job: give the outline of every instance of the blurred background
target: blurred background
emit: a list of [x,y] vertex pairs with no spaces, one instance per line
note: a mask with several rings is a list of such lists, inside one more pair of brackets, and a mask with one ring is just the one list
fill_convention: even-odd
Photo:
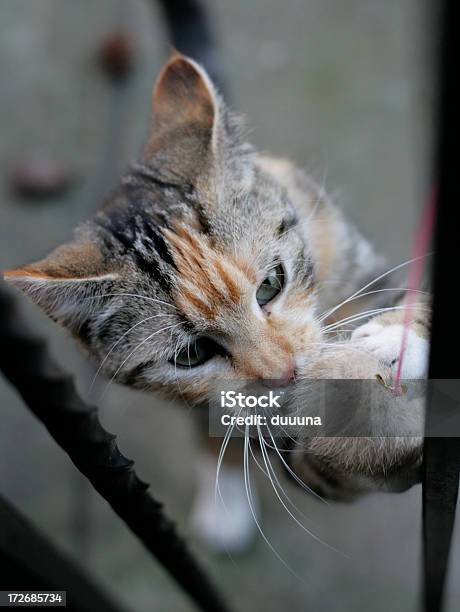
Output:
[[[430,183],[433,50],[436,25],[419,0],[250,0],[205,0],[221,52],[233,107],[247,116],[254,143],[263,150],[293,159],[333,193],[343,209],[396,265],[409,257],[414,224]],[[6,268],[37,259],[70,237],[73,227],[92,213],[128,163],[136,157],[146,137],[153,80],[168,54],[167,33],[159,8],[150,0],[0,0],[0,192],[0,268]],[[292,500],[312,520],[308,527],[340,552],[335,552],[306,535],[287,515],[263,475],[254,473],[262,495],[264,532],[282,557],[302,579],[292,576],[260,537],[251,551],[234,559],[213,556],[194,542],[194,550],[239,610],[275,611],[282,608],[336,611],[416,611],[419,601],[421,494],[420,486],[400,495],[375,494],[355,503],[324,506],[287,483]],[[136,611],[192,610],[191,604],[81,477],[9,385],[0,378],[0,493],[9,499],[63,551],[80,562],[112,596]],[[119,437],[120,450],[136,461],[138,471],[185,533],[194,490],[194,460],[198,441],[189,410],[113,385],[100,403],[103,383],[88,393],[94,369],[67,336],[21,298],[21,307],[34,328],[49,339],[54,354],[76,377],[79,390],[88,401],[99,402],[102,423]],[[450,580],[447,610],[460,610],[460,582]],[[460,536],[454,538],[452,577],[460,573]],[[126,35],[127,48],[115,36],[119,31]]]

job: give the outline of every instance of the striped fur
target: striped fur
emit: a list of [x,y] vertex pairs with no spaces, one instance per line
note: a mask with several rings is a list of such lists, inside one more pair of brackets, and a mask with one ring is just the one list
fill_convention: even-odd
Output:
[[[100,365],[106,375],[128,385],[186,398],[196,404],[205,403],[218,380],[282,378],[289,372],[304,370],[311,364],[326,321],[320,322],[318,315],[338,303],[383,271],[384,261],[375,254],[370,244],[347,222],[318,185],[287,161],[260,156],[246,140],[241,121],[227,109],[202,67],[176,52],[162,70],[154,90],[152,127],[142,157],[123,178],[119,186],[93,218],[79,228],[72,243],[58,248],[42,261],[6,272],[5,279],[23,290],[55,320],[67,327],[83,344]],[[180,351],[192,345],[197,337],[206,337],[221,348],[212,359],[195,368],[180,368],[174,361]],[[271,269],[280,263],[284,269],[285,284],[278,297],[261,309],[255,294]],[[350,303],[333,313],[336,318],[367,307],[368,300]]]

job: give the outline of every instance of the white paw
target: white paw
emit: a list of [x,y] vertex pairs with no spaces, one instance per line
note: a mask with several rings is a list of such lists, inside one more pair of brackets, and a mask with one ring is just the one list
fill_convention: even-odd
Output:
[[[355,329],[350,339],[359,346],[375,355],[389,366],[394,374],[397,370],[403,336],[403,325],[383,325],[373,320]],[[427,340],[417,335],[414,331],[409,329],[407,335],[406,347],[403,358],[401,374],[401,379],[414,379],[426,377],[428,365],[429,345]]]
[[[191,514],[191,526],[196,536],[213,551],[220,553],[241,553],[249,548],[257,535],[257,526],[248,504],[243,472],[243,467],[232,466],[222,463],[219,475],[219,487],[220,495],[216,495],[215,487],[216,473],[216,457],[200,456],[197,462],[198,474],[197,490]],[[253,506],[256,516],[259,514],[258,507],[257,493],[252,482]]]

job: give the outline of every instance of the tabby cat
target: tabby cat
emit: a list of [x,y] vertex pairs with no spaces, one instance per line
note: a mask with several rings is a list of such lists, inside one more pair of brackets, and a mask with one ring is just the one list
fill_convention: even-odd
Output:
[[[162,70],[154,88],[152,128],[140,160],[125,174],[117,190],[91,219],[76,230],[75,238],[38,262],[4,272],[6,280],[21,289],[53,319],[66,327],[87,348],[107,376],[129,386],[181,398],[196,405],[206,404],[217,381],[233,378],[278,380],[278,385],[294,384],[295,394],[309,393],[303,378],[362,378],[393,375],[401,341],[403,310],[388,310],[370,320],[345,318],[361,312],[392,307],[402,296],[392,274],[385,275],[385,263],[328,198],[320,186],[288,162],[260,155],[246,140],[241,120],[229,111],[204,70],[192,60],[175,52]],[[355,444],[352,438],[299,438],[306,452],[292,460],[308,483],[325,494],[339,497],[382,487],[391,466],[399,474],[409,469],[408,485],[415,481],[421,446],[419,438],[386,438],[383,430],[377,446],[367,438]],[[417,378],[425,376],[428,345],[426,308],[421,304],[411,325],[402,377]],[[336,348],[332,346],[344,320],[360,324],[349,339],[341,335]],[[351,342],[365,359],[344,359],[343,342]],[[346,299],[376,279],[360,299]],[[379,450],[363,458],[363,445]],[[397,424],[393,422],[388,435],[397,435]],[[391,392],[383,401],[394,401]]]

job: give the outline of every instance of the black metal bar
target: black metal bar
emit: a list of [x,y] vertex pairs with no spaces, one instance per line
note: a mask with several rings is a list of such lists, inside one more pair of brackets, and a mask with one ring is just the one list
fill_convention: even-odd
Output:
[[460,374],[458,351],[460,343],[460,329],[455,323],[458,317],[458,308],[456,294],[459,258],[458,251],[458,236],[460,225],[460,183],[458,175],[458,154],[460,97],[457,85],[458,76],[457,59],[460,53],[460,4],[454,0],[443,0],[440,17],[441,35],[439,46],[440,67],[439,128],[437,159],[438,198],[435,242],[433,318],[429,376],[431,380],[428,396],[423,480],[424,611],[437,612],[441,610],[457,501],[460,460],[460,440],[456,437],[431,437],[435,432],[441,406],[433,387],[436,379],[451,379],[450,386],[458,395]]
[[425,440],[425,457],[423,479],[423,519],[424,563],[424,611],[429,612],[439,612],[442,608],[443,596],[453,529],[458,492],[459,465],[458,460],[458,439],[436,438],[432,437]]
[[67,600],[66,611],[71,612],[120,612],[120,608],[116,606],[89,580],[87,576],[68,559],[52,547],[45,537],[36,530],[15,508],[0,497],[0,574],[0,590],[25,590],[52,591],[63,590],[67,591]]
[[50,357],[44,342],[34,337],[16,311],[13,300],[0,283],[0,369],[19,392],[28,406],[74,463],[145,546],[168,571],[175,580],[203,611],[224,612],[227,607],[181,537],[177,533],[174,524],[166,517],[160,504],[148,492],[148,485],[139,479],[133,468],[133,462],[122,455],[117,446],[115,437],[107,432],[100,423],[95,408],[86,406],[76,392],[72,379]]

